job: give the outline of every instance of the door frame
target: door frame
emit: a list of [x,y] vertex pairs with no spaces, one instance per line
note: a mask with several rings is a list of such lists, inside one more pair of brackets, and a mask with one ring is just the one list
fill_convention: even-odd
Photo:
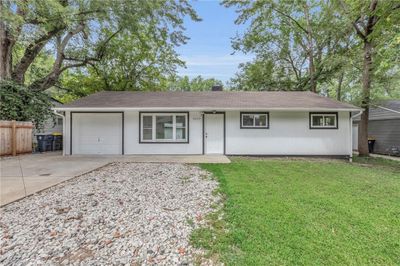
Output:
[[209,112],[202,112],[202,153],[204,156],[205,152],[205,114],[223,114],[223,155],[227,154],[226,153],[226,112],[220,112],[213,111]]
[[70,114],[70,155],[72,155],[72,150],[73,142],[72,144],[73,134],[73,127],[72,129],[73,121],[73,114],[76,113],[92,113],[96,114],[101,113],[105,114],[110,113],[119,113],[121,114],[122,124],[122,130],[121,128],[122,134],[122,143],[121,155],[124,155],[124,123],[125,121],[124,116],[124,112],[122,111],[71,111]]

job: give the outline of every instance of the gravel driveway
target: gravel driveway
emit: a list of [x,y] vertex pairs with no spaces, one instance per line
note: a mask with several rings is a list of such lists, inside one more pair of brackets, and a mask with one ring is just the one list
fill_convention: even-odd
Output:
[[11,204],[1,209],[0,226],[0,265],[41,264],[90,264],[94,265],[105,264],[193,264],[194,254],[200,253],[189,245],[189,236],[192,230],[204,222],[204,216],[212,210],[210,206],[219,199],[211,193],[217,186],[217,182],[211,179],[207,172],[195,166],[179,164],[137,163],[114,163],[32,196]]

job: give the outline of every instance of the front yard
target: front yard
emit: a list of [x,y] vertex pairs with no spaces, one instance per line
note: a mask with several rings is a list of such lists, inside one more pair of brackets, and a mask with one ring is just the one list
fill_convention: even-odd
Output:
[[8,205],[0,209],[0,265],[26,264],[151,264],[172,265],[224,263],[228,265],[352,264],[399,265],[400,258],[400,163],[378,159],[359,159],[353,164],[336,160],[309,160],[234,158],[231,164],[202,164],[203,168],[213,173],[219,184],[205,171],[197,166],[180,164],[146,163],[114,163]]
[[[400,265],[400,164],[379,159],[358,159],[352,164],[343,161],[321,160],[263,160],[243,159],[233,159],[231,164],[221,165],[203,164],[203,168],[212,172],[220,181],[220,190],[225,196],[225,204],[222,210],[208,217],[213,229],[200,229],[195,231],[191,238],[192,244],[209,250],[209,256],[231,265],[288,265],[292,264],[359,265],[373,264],[378,265]],[[223,212],[223,219],[218,219]]]
[[113,163],[97,170],[75,178],[39,193],[12,203],[0,209],[0,265],[144,265],[167,265],[190,264],[196,252],[188,243],[190,232],[204,221],[203,217],[211,210],[210,205],[219,200],[212,192],[219,184],[209,178],[207,172],[195,166],[179,164],[153,163]]

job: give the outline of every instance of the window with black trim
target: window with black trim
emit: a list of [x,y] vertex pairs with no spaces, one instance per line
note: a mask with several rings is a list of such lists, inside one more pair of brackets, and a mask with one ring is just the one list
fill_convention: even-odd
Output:
[[338,114],[336,113],[310,113],[310,128],[313,129],[337,129],[338,127]]
[[140,141],[143,142],[172,142],[170,143],[179,142],[188,142],[188,113],[141,113],[140,117],[141,121],[141,127],[140,129],[141,137]]
[[267,112],[251,112],[253,113],[247,112],[241,112],[240,115],[241,122],[240,127],[243,128],[250,128],[268,129],[269,127],[269,113]]

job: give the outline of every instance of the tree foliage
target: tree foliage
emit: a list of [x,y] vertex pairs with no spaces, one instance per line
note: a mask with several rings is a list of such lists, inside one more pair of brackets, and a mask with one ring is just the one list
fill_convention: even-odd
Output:
[[203,77],[199,75],[191,79],[187,76],[180,77],[178,76],[172,76],[169,80],[167,88],[168,90],[177,91],[210,91],[214,85],[223,85],[222,81],[219,80],[214,78],[203,78]]
[[[159,76],[163,78],[158,80],[154,79],[158,77],[149,77],[149,81],[152,79],[156,81],[147,83],[143,82],[139,87],[135,87],[131,86],[125,87],[125,80],[121,79],[124,85],[123,90],[146,91],[209,91],[215,85],[223,85],[223,82],[214,78],[205,78],[200,75],[191,79],[187,76],[178,76],[174,74],[169,76]],[[58,86],[58,92],[54,92],[56,98],[62,102],[66,103],[99,91],[106,90],[104,86],[104,82],[91,67],[88,72],[77,71],[70,75],[65,75],[61,82],[63,87]],[[110,87],[109,90],[121,90],[122,88],[117,85]]]
[[[228,7],[236,7],[239,14],[236,24],[248,23],[247,31],[233,40],[233,49],[255,54],[255,59],[251,62],[241,64],[237,75],[231,80],[232,88],[239,90],[312,90],[331,97],[360,104],[362,96],[362,76],[363,60],[362,45],[353,27],[353,22],[364,19],[369,7],[370,1],[345,1],[346,12],[339,0],[275,1],[270,0],[256,1],[245,1],[227,0],[223,3]],[[399,33],[399,10],[395,1],[379,1],[377,12],[383,16],[379,23],[375,42],[378,42],[375,53],[371,97],[375,99],[399,97],[400,91],[399,46],[400,42]],[[309,62],[312,55],[313,69]]]
[[[371,102],[371,88],[375,85],[372,83],[378,83],[382,80],[378,78],[385,75],[390,70],[398,71],[398,64],[392,65],[383,55],[394,55],[387,50],[391,50],[393,43],[398,53],[400,45],[392,41],[393,37],[397,40],[400,36],[399,30],[400,26],[400,4],[393,1],[382,1],[375,0],[365,1],[361,0],[357,1],[351,1],[339,0],[339,5],[348,24],[352,26],[354,33],[362,48],[362,76],[361,81],[362,85],[361,96],[361,106],[364,110],[361,116],[359,135],[359,146],[358,148],[360,155],[368,155],[368,131],[369,109]],[[393,56],[391,60],[398,58],[398,56]]]
[[227,0],[223,3],[228,6],[234,6],[238,8],[239,16],[235,23],[239,24],[248,22],[249,26],[243,35],[236,38],[233,42],[234,49],[249,53],[254,53],[256,57],[253,62],[241,65],[241,73],[233,81],[237,89],[252,90],[256,89],[277,90],[306,90],[317,91],[317,85],[333,77],[344,63],[345,58],[338,56],[352,44],[351,39],[342,38],[350,35],[349,27],[340,18],[331,1],[290,1],[286,0],[280,1],[267,0],[261,1],[247,1]]
[[7,81],[0,81],[0,120],[32,121],[35,125],[36,128],[40,129],[48,119],[54,118],[54,115],[51,109],[52,104],[48,95],[42,92],[30,90],[22,85]]
[[[27,85],[30,89],[45,90],[56,84],[63,73],[81,67],[90,65],[95,66],[100,70],[99,75],[111,72],[106,68],[125,60],[133,59],[139,52],[143,62],[149,62],[161,58],[159,50],[167,50],[171,60],[169,68],[177,63],[176,55],[170,52],[174,46],[185,43],[187,39],[183,33],[183,17],[188,16],[195,20],[199,19],[187,0],[177,1],[171,0],[133,1],[93,0],[1,0],[0,5],[0,36],[1,40],[0,51],[0,79],[11,79],[17,83]],[[53,55],[51,68],[41,75],[31,80],[26,80],[26,74],[29,69],[43,52]],[[130,48],[139,43],[139,47],[125,58],[122,57],[122,49]],[[121,77],[113,77],[113,82],[120,83]],[[153,64],[153,71],[158,72],[157,66]],[[21,48],[22,54],[15,51]],[[159,52],[154,54],[155,49]]]

